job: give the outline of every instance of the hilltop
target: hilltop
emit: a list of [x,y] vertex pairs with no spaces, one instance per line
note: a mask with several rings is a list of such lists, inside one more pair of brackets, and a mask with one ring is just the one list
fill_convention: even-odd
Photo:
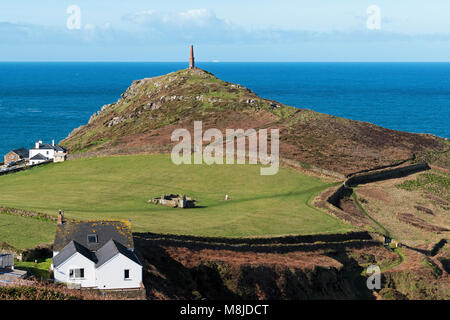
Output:
[[446,140],[430,135],[409,133],[387,129],[369,123],[351,120],[320,113],[311,110],[294,108],[272,100],[262,98],[243,86],[223,81],[206,71],[199,69],[185,69],[162,76],[134,81],[117,102],[104,106],[90,118],[89,123],[76,129],[60,143],[72,153],[117,154],[131,154],[151,152],[169,152],[173,143],[169,141],[172,131],[177,128],[193,129],[193,121],[203,120],[203,130],[216,127],[224,132],[226,128],[237,129],[280,128],[280,156],[284,159],[293,160],[305,168],[316,167],[342,174],[347,174],[376,167],[394,164],[406,159],[417,158],[425,159],[442,167],[450,167],[449,159],[450,147]]

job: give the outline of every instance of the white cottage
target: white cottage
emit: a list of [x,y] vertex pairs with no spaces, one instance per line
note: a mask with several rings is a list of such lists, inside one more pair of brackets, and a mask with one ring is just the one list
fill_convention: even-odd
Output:
[[65,161],[67,154],[67,150],[59,145],[56,145],[53,139],[52,144],[44,143],[40,140],[36,142],[34,148],[29,149],[29,162],[31,165],[38,164],[43,162],[52,160],[55,162],[60,162]]
[[54,242],[53,265],[54,278],[56,282],[62,282],[72,285],[77,285],[82,288],[111,289],[135,289],[142,288],[142,266],[134,251],[130,222],[125,220],[115,221],[111,220],[99,221],[71,222],[63,222],[60,215]]

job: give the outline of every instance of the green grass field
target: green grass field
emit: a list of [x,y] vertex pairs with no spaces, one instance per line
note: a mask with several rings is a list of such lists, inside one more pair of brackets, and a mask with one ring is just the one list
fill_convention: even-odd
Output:
[[[132,220],[133,231],[208,236],[245,237],[344,232],[351,230],[350,226],[312,207],[309,203],[312,197],[330,186],[317,178],[304,175],[292,169],[282,168],[275,176],[261,176],[257,165],[183,165],[177,166],[172,163],[169,155],[138,155],[81,159],[47,165],[22,172],[0,177],[0,205],[10,207],[25,209],[56,215],[59,209],[64,209],[66,217],[81,219],[112,219],[123,218]],[[189,209],[175,209],[146,203],[148,199],[164,194],[179,193],[194,197],[201,208]],[[51,233],[47,239],[52,239],[53,233],[49,225],[47,232]],[[231,201],[224,201],[225,193],[231,197]],[[4,233],[0,226],[0,234]]]
[[5,242],[18,249],[32,248],[38,244],[50,243],[53,241],[55,230],[55,223],[51,221],[43,220],[35,218],[29,218],[18,216],[0,213],[0,242]]

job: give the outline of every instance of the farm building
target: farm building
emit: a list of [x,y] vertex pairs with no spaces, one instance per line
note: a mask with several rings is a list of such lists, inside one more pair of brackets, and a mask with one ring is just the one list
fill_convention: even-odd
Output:
[[129,221],[123,220],[84,221],[64,222],[60,214],[55,236],[52,268],[53,268],[55,282],[62,282],[83,288],[107,289],[137,289],[142,288],[142,265],[134,252],[134,244]]
[[4,164],[7,165],[12,163],[16,163],[22,161],[27,161],[29,158],[29,152],[28,150],[24,148],[19,148],[21,149],[16,149],[9,152],[4,156]]

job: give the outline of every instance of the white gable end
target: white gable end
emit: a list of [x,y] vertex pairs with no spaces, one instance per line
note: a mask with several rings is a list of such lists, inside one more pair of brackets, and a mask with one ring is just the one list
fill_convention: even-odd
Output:
[[[95,278],[95,263],[81,254],[77,252],[62,263],[58,266],[53,268],[54,270],[54,276],[55,282],[61,282],[68,283],[79,284],[83,287],[96,287]],[[83,269],[81,277],[79,271],[74,271]],[[73,270],[71,274],[71,270]]]
[[140,288],[142,281],[142,266],[138,264],[122,254],[118,253],[112,258],[96,269],[97,281],[98,289],[127,289]]

